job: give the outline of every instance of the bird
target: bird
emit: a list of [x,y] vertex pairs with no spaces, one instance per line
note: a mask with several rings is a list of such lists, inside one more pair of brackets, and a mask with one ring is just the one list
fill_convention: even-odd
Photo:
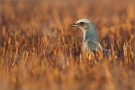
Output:
[[94,25],[90,20],[86,19],[81,19],[72,24],[70,24],[70,27],[77,27],[82,30],[83,34],[82,50],[82,52],[86,52],[86,50],[95,51],[101,51],[105,52],[106,56],[109,56],[109,52],[105,49],[104,49],[99,40],[98,36],[97,31]]

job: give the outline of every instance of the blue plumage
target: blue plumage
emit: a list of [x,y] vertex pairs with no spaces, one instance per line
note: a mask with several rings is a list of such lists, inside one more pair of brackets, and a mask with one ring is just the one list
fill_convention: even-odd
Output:
[[87,19],[82,19],[78,20],[76,23],[69,25],[72,27],[76,27],[80,28],[83,32],[84,36],[83,34],[83,43],[82,50],[85,51],[86,51],[86,47],[87,48],[93,51],[101,51],[105,52],[106,55],[109,56],[109,52],[103,48],[101,44],[100,43],[99,38],[98,40],[98,35],[95,27],[92,22]]

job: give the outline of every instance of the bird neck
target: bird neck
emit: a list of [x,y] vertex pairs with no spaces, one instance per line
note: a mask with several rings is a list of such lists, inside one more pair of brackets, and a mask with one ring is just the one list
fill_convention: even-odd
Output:
[[86,31],[83,30],[83,44],[85,42],[86,38]]

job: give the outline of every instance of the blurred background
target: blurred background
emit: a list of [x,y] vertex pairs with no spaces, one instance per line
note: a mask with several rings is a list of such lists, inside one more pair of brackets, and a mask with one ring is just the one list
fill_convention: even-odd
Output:
[[[19,1],[1,1],[1,20],[0,22],[1,26],[8,26],[5,28],[10,28],[12,31],[14,27],[15,29],[13,30],[19,29],[20,31],[20,29],[25,32],[29,32],[31,30],[27,30],[31,28],[36,29],[36,31],[40,32],[42,31],[38,31],[44,29],[44,32],[47,32],[48,28],[52,27],[55,28],[59,28],[56,30],[60,30],[63,29],[65,34],[71,33],[72,35],[73,31],[75,35],[79,36],[78,33],[81,30],[72,30],[69,28],[69,24],[70,24],[77,21],[79,19],[83,18],[87,18],[91,20],[93,22],[97,29],[99,33],[99,36],[102,31],[103,31],[102,35],[106,34],[106,29],[110,29],[112,27],[116,27],[122,25],[126,26],[127,25],[133,25],[134,23],[134,5],[133,0],[123,0],[125,1],[120,0],[116,1],[110,0],[106,1],[102,0],[95,0],[97,1],[90,0],[80,1],[82,0],[76,1],[65,1],[67,0],[61,1],[63,0],[57,1],[51,1],[47,0],[43,1],[25,1],[21,0]],[[126,35],[122,34],[126,37]],[[30,24],[31,26],[31,27],[29,26]]]
[[[82,0],[74,0],[76,1],[68,0],[57,0],[59,1],[51,0],[18,0],[20,1],[12,0],[1,0],[0,3],[0,70],[0,89],[55,89],[53,90],[60,89],[119,89],[133,89],[135,84],[134,79],[134,28],[135,30],[134,24],[135,16],[134,11],[134,0]],[[106,62],[107,58],[103,57],[99,57],[100,62],[96,64],[86,59],[81,62],[80,56],[72,56],[73,46],[77,46],[80,51],[82,39],[82,31],[77,28],[70,28],[69,25],[73,23],[82,18],[86,18],[92,21],[96,28],[98,32],[99,38],[104,47],[110,51],[113,57]]]

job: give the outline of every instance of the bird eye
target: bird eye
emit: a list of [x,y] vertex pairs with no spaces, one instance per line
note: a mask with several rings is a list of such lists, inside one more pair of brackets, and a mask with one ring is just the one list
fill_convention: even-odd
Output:
[[85,22],[80,22],[81,25],[85,24],[83,23]]

